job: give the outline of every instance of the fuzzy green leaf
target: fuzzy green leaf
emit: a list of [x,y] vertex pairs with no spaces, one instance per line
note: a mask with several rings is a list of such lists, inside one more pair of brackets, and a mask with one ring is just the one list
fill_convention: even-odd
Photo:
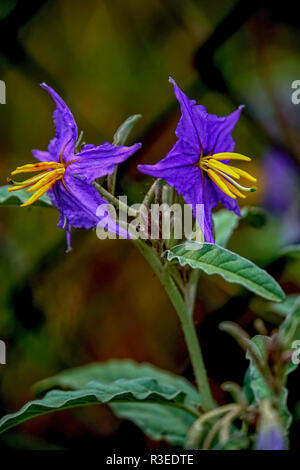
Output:
[[179,245],[163,253],[169,261],[176,260],[183,266],[188,265],[194,269],[199,269],[210,275],[217,274],[223,277],[226,281],[239,284],[258,295],[267,299],[274,301],[284,301],[285,295],[278,283],[264,270],[260,268],[250,261],[216,244],[189,242]]
[[123,403],[161,403],[180,407],[183,403],[184,399],[184,393],[177,389],[169,385],[158,383],[154,378],[138,378],[134,379],[120,379],[110,384],[104,384],[100,382],[91,382],[85,387],[79,390],[71,391],[53,390],[49,392],[42,398],[28,403],[18,412],[4,416],[0,421],[0,433],[8,429],[32,418],[38,416],[52,412],[76,407],[97,404],[103,404],[112,402]]
[[[57,409],[49,409],[48,399],[51,392],[62,394],[53,398],[67,401],[62,409],[88,404],[101,403],[98,395],[90,397],[90,391],[100,384],[103,390],[122,385],[125,393],[127,387],[129,395],[111,397],[111,399],[105,401],[118,417],[132,420],[137,425],[148,435],[154,439],[164,439],[175,445],[184,445],[187,432],[193,423],[197,414],[197,409],[195,405],[200,405],[200,398],[196,389],[185,379],[147,364],[139,364],[129,360],[112,360],[105,363],[96,363],[64,371],[53,377],[48,378],[38,383],[34,388],[35,392],[39,395],[54,388],[59,388],[64,390],[51,390],[42,400],[42,408],[38,409],[38,414],[48,413]],[[31,417],[27,409],[16,413],[17,417],[10,418],[7,422],[7,417],[3,418],[5,429]],[[152,395],[140,395],[132,396],[134,386],[142,384]],[[75,396],[73,403],[72,395],[64,395],[75,391],[84,396]],[[86,395],[89,403],[84,402]],[[30,412],[34,411],[35,403]],[[120,382],[119,377],[124,377]]]

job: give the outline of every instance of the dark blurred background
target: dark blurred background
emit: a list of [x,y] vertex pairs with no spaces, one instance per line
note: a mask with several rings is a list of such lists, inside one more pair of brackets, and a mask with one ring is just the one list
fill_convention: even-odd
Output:
[[[293,3],[288,1],[278,7],[271,2],[216,0],[64,0],[23,2],[15,0],[1,0],[0,5],[0,79],[6,83],[6,105],[0,105],[0,167],[1,185],[6,184],[6,177],[18,164],[32,162],[31,148],[45,149],[54,134],[52,119],[53,101],[38,85],[44,81],[56,89],[71,108],[79,128],[84,130],[84,142],[98,144],[111,139],[118,126],[131,114],[139,113],[143,115],[130,138],[131,142],[143,141],[143,149],[123,165],[119,172],[118,193],[127,193],[131,202],[140,201],[152,181],[136,171],[137,163],[154,163],[164,156],[176,140],[174,132],[180,112],[167,77],[172,76],[189,95],[205,106],[210,113],[226,115],[242,103],[247,106],[234,133],[237,151],[254,157],[247,169],[258,178],[259,190],[247,198],[246,203],[261,206],[271,211],[265,225],[259,229],[242,222],[230,241],[229,248],[267,268],[288,293],[298,293],[300,288],[299,272],[300,262],[274,261],[281,245],[299,242],[299,137],[300,107],[291,103],[292,82],[300,78],[299,55],[300,38]],[[185,346],[177,318],[157,279],[129,241],[98,240],[94,232],[75,231],[73,238],[73,252],[65,255],[65,234],[56,225],[59,217],[56,210],[41,208],[0,207],[0,338],[7,343],[7,365],[0,365],[0,415],[14,411],[32,397],[31,387],[34,382],[67,368],[112,358],[130,358],[151,363],[193,379]],[[248,364],[238,346],[216,327],[224,319],[238,321],[251,335],[256,333],[253,324],[257,311],[265,311],[260,302],[219,278],[201,275],[195,316],[215,396],[222,404],[227,398],[220,389],[221,382],[231,379],[241,383]],[[38,418],[1,437],[0,448],[38,449],[92,447],[119,448],[166,448],[167,443],[150,441],[131,423],[118,421],[106,407],[89,407]],[[296,403],[295,384],[290,397],[292,410]],[[268,333],[277,325],[266,321]]]

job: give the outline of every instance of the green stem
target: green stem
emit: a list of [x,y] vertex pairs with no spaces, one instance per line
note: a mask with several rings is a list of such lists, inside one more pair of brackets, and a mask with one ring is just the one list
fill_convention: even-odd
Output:
[[163,284],[168,295],[181,321],[182,326],[185,339],[188,348],[198,387],[201,394],[203,408],[206,412],[216,406],[212,397],[204,363],[201,349],[194,325],[193,318],[188,309],[167,269],[166,268],[163,278]]
[[133,217],[137,217],[139,213],[134,209],[131,208],[114,196],[108,191],[99,184],[95,182],[94,181],[93,185],[102,196],[120,210],[125,212],[129,214],[128,215]]
[[195,269],[191,271],[191,272],[189,281],[185,291],[185,303],[191,317],[193,316],[194,309],[198,284],[199,277],[200,271]]
[[195,329],[193,318],[174,281],[171,276],[168,266],[162,266],[160,259],[155,251],[149,246],[141,240],[133,240],[133,241],[139,250],[146,259],[162,283],[180,319],[185,339],[190,356],[195,375],[196,380],[201,397],[202,406],[205,411],[211,410],[215,405],[211,392],[202,355],[200,346]]
[[114,171],[111,175],[108,175],[107,180],[107,186],[110,193],[114,196],[116,184],[117,175],[118,167],[117,165]]

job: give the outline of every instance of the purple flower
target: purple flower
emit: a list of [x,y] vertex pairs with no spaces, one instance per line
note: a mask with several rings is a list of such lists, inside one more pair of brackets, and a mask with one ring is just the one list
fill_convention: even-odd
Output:
[[283,433],[280,428],[274,427],[261,432],[258,436],[256,444],[256,450],[287,450],[286,443]]
[[21,183],[15,182],[13,187],[9,188],[9,191],[16,191],[20,189],[28,188],[26,192],[33,192],[32,196],[21,206],[29,206],[47,192],[53,204],[58,208],[60,215],[58,226],[67,231],[68,246],[70,247],[70,226],[88,229],[95,226],[103,221],[104,226],[109,230],[118,233],[123,236],[127,236],[127,232],[116,225],[113,219],[109,219],[108,212],[102,211],[101,216],[96,215],[98,206],[108,204],[91,184],[95,179],[107,175],[112,174],[118,164],[124,161],[140,148],[142,144],[136,144],[129,147],[123,146],[115,146],[107,142],[100,146],[84,145],[79,153],[75,153],[75,146],[78,136],[77,127],[72,114],[66,104],[52,88],[44,83],[40,85],[51,94],[56,106],[53,116],[55,127],[55,137],[49,142],[48,151],[33,150],[32,153],[39,163],[29,164],[18,167],[12,174],[27,173],[42,171],[37,175]]
[[[274,149],[266,153],[263,157],[263,165],[264,185],[263,200],[264,204],[270,211],[281,215],[285,213],[295,201],[297,197],[299,185],[296,166],[289,155],[280,150]],[[273,191],[275,187],[277,191]]]
[[280,218],[281,240],[281,244],[292,244],[299,243],[300,239],[300,231],[299,202],[300,195],[299,186],[299,177],[297,173],[297,167],[289,155],[282,151],[277,149],[272,149],[265,154],[263,158],[263,176],[264,180],[263,205],[271,212]]
[[[241,191],[254,191],[256,188],[246,188],[234,181],[242,177],[255,183],[256,179],[244,171],[229,165],[228,160],[237,160],[250,161],[250,158],[233,152],[235,144],[231,134],[235,125],[239,119],[242,107],[226,117],[217,117],[216,115],[208,114],[205,108],[187,97],[170,77],[169,81],[173,84],[176,97],[180,104],[182,114],[175,133],[178,138],[177,142],[164,159],[154,165],[139,165],[139,170],[144,173],[164,179],[169,185],[174,186],[177,191],[192,208],[193,212],[199,223],[206,242],[214,242],[213,233],[212,209],[217,206],[219,200],[228,209],[240,216],[240,211],[235,196],[246,197]],[[197,213],[197,205],[203,205],[204,214],[201,218]]]

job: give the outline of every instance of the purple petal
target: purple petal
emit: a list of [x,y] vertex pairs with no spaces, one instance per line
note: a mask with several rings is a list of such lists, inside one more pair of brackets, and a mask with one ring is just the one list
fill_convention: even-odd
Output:
[[234,151],[235,143],[231,134],[234,128],[240,117],[243,106],[240,106],[236,111],[225,117],[219,117],[215,115],[209,114],[207,116],[207,144],[209,151],[213,153],[230,152]]
[[[162,177],[169,185],[174,187],[178,193],[183,196],[185,202],[191,206],[193,213],[199,224],[204,235],[205,241],[214,243],[212,231],[213,225],[211,214],[211,209],[216,206],[218,202],[215,191],[209,186],[206,177],[204,180],[204,187],[200,167],[186,163],[187,157],[181,153],[181,141],[178,141],[166,157],[155,165],[139,165],[138,169],[142,172],[155,177]],[[197,213],[197,204],[204,205],[204,219]]]
[[32,153],[35,158],[42,162],[47,162],[51,161],[51,158],[53,161],[53,158],[48,151],[46,151],[34,150],[36,149],[32,150]]
[[106,205],[110,204],[106,200],[102,199],[97,190],[92,186],[83,181],[78,178],[65,174],[64,180],[66,185],[66,188],[61,181],[56,183],[49,195],[57,207],[60,213],[60,219],[58,226],[65,229],[68,224],[74,227],[88,229],[97,226],[102,221],[109,220],[109,229],[113,232],[121,235],[127,238],[129,237],[127,231],[118,226],[105,210],[100,217],[97,214],[97,210],[100,205]]
[[53,114],[53,116],[55,127],[55,133],[56,137],[50,141],[48,148],[49,151],[52,156],[50,160],[58,161],[62,152],[65,161],[69,160],[73,157],[75,143],[77,139],[77,127],[75,121],[71,112],[65,103],[57,93],[49,86],[42,82],[41,87],[48,91],[56,104],[56,108]]
[[[214,243],[213,232],[212,209],[216,207],[219,200],[229,210],[233,211],[240,216],[240,211],[237,201],[229,197],[220,190],[206,175],[202,176],[199,166],[190,163],[195,159],[193,155],[189,156],[182,153],[182,148],[181,141],[178,141],[166,157],[155,165],[139,165],[138,168],[141,172],[155,177],[164,179],[169,185],[174,187],[178,194],[182,195],[186,203],[192,207],[193,213],[199,224],[204,235],[205,241],[210,243]],[[197,204],[204,204],[204,219],[197,217]]]
[[168,175],[170,172],[174,172],[176,174],[177,169],[184,167],[190,166],[196,164],[199,160],[199,155],[193,152],[187,154],[187,147],[183,146],[181,141],[179,140],[165,157],[157,163],[153,165],[138,165],[138,169],[143,173],[156,177],[164,178],[164,175]]
[[169,77],[169,80],[174,86],[175,95],[180,104],[182,115],[178,124],[175,134],[183,143],[186,148],[193,147],[194,152],[198,154],[200,159],[201,147],[206,150],[207,132],[207,126],[206,121],[207,113],[204,107],[200,105],[196,105],[196,101],[188,98],[177,85],[173,79]]
[[175,133],[182,140],[188,145],[192,145],[196,148],[200,155],[201,148],[199,142],[201,142],[204,154],[224,152],[233,152],[235,144],[231,134],[240,116],[243,106],[240,106],[236,111],[225,117],[219,117],[212,114],[208,114],[204,106],[196,105],[196,100],[190,100],[180,89],[172,78],[168,79],[174,86],[175,95],[181,106],[182,115]]
[[129,147],[123,146],[115,146],[107,142],[103,144],[103,145],[91,148],[90,146],[74,156],[76,160],[67,167],[66,172],[67,173],[74,176],[79,175],[82,180],[89,183],[102,176],[112,174],[118,164],[124,161],[128,158],[140,148],[141,144],[136,144]]

